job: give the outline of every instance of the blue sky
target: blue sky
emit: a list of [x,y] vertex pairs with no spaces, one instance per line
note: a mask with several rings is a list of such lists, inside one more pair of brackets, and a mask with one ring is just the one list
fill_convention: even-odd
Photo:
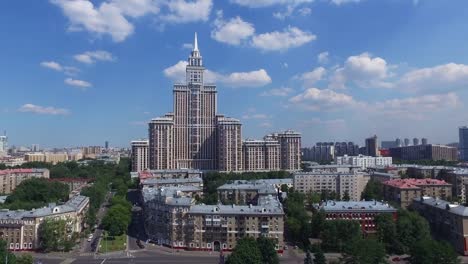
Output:
[[242,119],[244,138],[258,138],[269,132],[291,128],[303,132],[303,145],[309,146],[318,141],[353,141],[362,144],[365,137],[376,134],[383,140],[399,137],[428,137],[430,142],[443,143],[457,141],[457,127],[468,123],[466,103],[468,98],[468,2],[461,0],[239,0],[222,1],[204,0],[102,0],[65,0],[35,1],[18,0],[5,2],[0,12],[0,55],[0,129],[9,131],[10,144],[23,145],[36,144],[51,147],[104,144],[107,139],[114,146],[128,146],[129,140],[147,136],[147,120],[172,110],[172,84],[180,78],[193,41],[194,32],[198,32],[200,49],[208,72],[208,79],[218,84],[218,112]]

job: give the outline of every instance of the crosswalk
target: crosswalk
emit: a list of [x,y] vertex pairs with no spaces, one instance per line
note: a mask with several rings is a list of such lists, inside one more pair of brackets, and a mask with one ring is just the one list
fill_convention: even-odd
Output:
[[62,264],[70,264],[74,261],[76,260],[73,258],[68,258],[59,263]]

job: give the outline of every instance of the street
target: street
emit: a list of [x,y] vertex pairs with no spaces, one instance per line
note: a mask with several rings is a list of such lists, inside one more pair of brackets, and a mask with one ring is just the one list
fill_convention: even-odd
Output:
[[92,238],[91,242],[87,242],[88,238],[84,238],[81,243],[80,252],[81,253],[94,252],[99,244],[99,240],[102,235],[103,231],[101,228],[101,222],[107,211],[108,210],[109,200],[111,197],[112,192],[108,192],[106,196],[105,200],[99,209],[96,215],[97,227],[93,234],[93,238]]
[[139,190],[132,189],[127,192],[127,199],[134,205],[138,205],[132,207],[132,220],[130,225],[128,229],[128,250],[138,250],[142,249],[137,245],[137,240],[139,240],[145,245],[147,238],[144,228],[144,221],[142,207],[138,206],[139,202]]

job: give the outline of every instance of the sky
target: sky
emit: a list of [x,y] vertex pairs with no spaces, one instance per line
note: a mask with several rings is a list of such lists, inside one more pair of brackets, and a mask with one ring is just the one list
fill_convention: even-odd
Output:
[[194,32],[198,33],[199,48],[204,60],[207,81],[218,84],[218,112],[242,120],[244,138],[260,138],[270,132],[292,129],[302,133],[302,146],[310,146],[320,141],[353,141],[362,145],[365,138],[375,134],[383,141],[398,138],[427,137],[431,143],[448,143],[458,141],[458,127],[468,124],[467,104],[468,92],[468,2],[464,0],[230,0],[223,1],[204,0],[17,0],[4,2],[0,11],[0,130],[7,130],[11,145],[39,144],[44,147],[65,147],[85,145],[103,145],[106,140],[113,146],[127,147],[132,139],[147,137],[147,121],[172,110],[172,84],[183,78],[185,64],[193,45]]

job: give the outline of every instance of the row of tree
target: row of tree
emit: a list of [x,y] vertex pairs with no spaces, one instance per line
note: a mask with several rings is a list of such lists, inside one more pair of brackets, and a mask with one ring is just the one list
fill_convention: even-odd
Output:
[[102,221],[102,225],[105,230],[108,231],[109,235],[113,237],[125,234],[129,225],[131,221],[131,211],[132,205],[126,200],[124,196],[118,196],[113,197],[111,201],[111,205],[107,213]]
[[17,264],[33,264],[33,257],[29,254],[25,254],[17,256],[9,251],[7,249],[7,242],[3,240],[0,240],[0,263]]
[[239,240],[238,239],[236,246],[230,256],[226,259],[226,264],[279,264],[279,259],[277,253],[275,249],[275,244],[274,240],[264,237],[260,237],[256,240],[251,237],[245,237]]

